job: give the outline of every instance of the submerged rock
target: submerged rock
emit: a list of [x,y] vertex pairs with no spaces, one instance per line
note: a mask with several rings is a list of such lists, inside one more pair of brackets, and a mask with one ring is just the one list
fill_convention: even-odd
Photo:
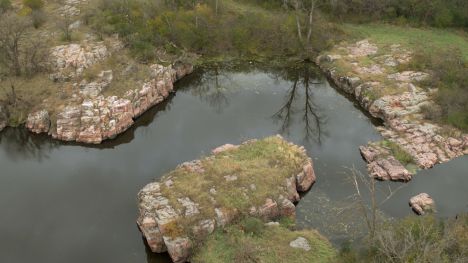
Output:
[[432,198],[426,193],[421,193],[411,198],[409,202],[410,207],[412,208],[415,213],[419,215],[423,215],[427,212],[431,212],[435,211],[435,204]]
[[[212,155],[203,159],[183,164],[163,177],[160,181],[151,183],[144,187],[138,194],[139,206],[139,215],[137,223],[150,248],[154,252],[168,252],[174,262],[184,262],[190,259],[192,242],[202,240],[216,229],[228,226],[237,218],[247,215],[263,219],[266,223],[278,217],[295,217],[295,208],[294,203],[300,199],[298,192],[303,192],[309,190],[315,181],[312,161],[307,155],[304,148],[287,142],[279,136],[259,140],[250,141],[238,146],[228,146],[229,150],[219,151]],[[226,180],[227,175],[229,179],[235,176],[237,180]]]

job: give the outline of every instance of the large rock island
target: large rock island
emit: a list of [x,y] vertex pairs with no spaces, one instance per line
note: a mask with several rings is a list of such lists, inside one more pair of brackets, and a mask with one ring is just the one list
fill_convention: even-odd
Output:
[[312,160],[308,157],[304,148],[288,142],[278,135],[260,140],[251,140],[239,145],[225,145],[215,149],[211,155],[202,159],[184,163],[158,180],[145,186],[138,195],[139,205],[139,215],[137,223],[149,246],[153,252],[168,252],[174,262],[185,262],[191,260],[193,250],[206,240],[209,235],[217,229],[228,227],[247,218],[256,218],[267,222],[281,218],[295,218],[295,204],[300,198],[299,192],[307,192],[315,181],[315,177]]

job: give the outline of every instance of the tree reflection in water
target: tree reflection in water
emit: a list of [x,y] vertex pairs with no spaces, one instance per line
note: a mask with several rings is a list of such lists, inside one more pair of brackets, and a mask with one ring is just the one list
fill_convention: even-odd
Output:
[[198,97],[209,105],[214,108],[217,113],[222,113],[223,109],[229,106],[229,100],[227,94],[227,87],[232,88],[236,86],[236,82],[232,79],[230,71],[219,70],[218,66],[210,69],[200,70],[192,80],[190,85],[197,88],[191,90],[192,94]]
[[18,128],[8,128],[4,130],[0,136],[0,146],[6,149],[4,152],[8,153],[8,157],[15,161],[27,159],[34,159],[40,161],[44,160],[49,158],[49,153],[61,144],[57,141],[48,139],[46,135],[38,135],[32,134],[22,127]]
[[312,138],[320,144],[323,136],[326,136],[326,132],[322,128],[326,121],[326,117],[321,114],[319,108],[314,100],[313,88],[323,83],[317,81],[319,75],[313,67],[307,64],[303,64],[300,68],[296,68],[285,70],[281,76],[283,79],[291,81],[292,85],[287,92],[284,105],[273,115],[273,118],[281,122],[280,134],[288,134],[293,121],[293,117],[300,116],[304,127],[304,140],[310,141]]

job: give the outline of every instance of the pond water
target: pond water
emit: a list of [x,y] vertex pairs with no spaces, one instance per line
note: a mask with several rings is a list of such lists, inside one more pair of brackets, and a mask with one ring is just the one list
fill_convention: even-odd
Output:
[[[365,174],[365,165],[359,154],[358,147],[370,140],[381,138],[374,127],[379,123],[370,119],[350,100],[332,88],[314,68],[305,65],[295,69],[261,69],[255,66],[217,70],[200,70],[177,84],[178,92],[165,102],[144,114],[131,129],[114,140],[92,147],[55,142],[46,136],[31,135],[23,129],[8,129],[0,134],[0,262],[69,262],[168,262],[168,256],[149,253],[135,224],[137,213],[136,194],[143,186],[183,162],[195,159],[224,143],[239,143],[247,139],[279,134],[298,144],[304,145],[313,158],[318,179],[313,188],[298,205],[298,225],[302,227],[316,227],[332,240],[345,239],[359,232],[363,223],[352,204],[353,187],[347,179],[350,167]],[[383,192],[389,187],[397,193],[381,206],[384,213],[392,217],[401,217],[412,214],[407,204],[409,196],[426,191],[436,199],[440,216],[451,216],[468,209],[468,163],[465,157],[454,161],[420,173],[410,184],[378,183],[378,188]]]

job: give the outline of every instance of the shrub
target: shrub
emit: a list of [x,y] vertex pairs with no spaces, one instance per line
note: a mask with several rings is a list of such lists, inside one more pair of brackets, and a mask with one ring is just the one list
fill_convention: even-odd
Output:
[[9,0],[0,0],[0,14],[2,14],[9,10],[10,8],[11,10],[11,1]]
[[241,224],[241,226],[245,233],[248,234],[257,236],[261,235],[265,227],[264,224],[264,222],[257,218],[251,217],[247,217]]
[[449,124],[465,131],[468,131],[468,96],[468,65],[463,59],[460,50],[451,48],[444,50],[439,50],[434,48],[430,51],[420,50],[416,52],[412,61],[408,67],[418,70],[425,70],[431,72],[432,80],[422,83],[428,87],[438,89],[435,99],[440,108],[428,107],[423,108],[425,115],[442,123]]
[[37,10],[42,9],[43,5],[44,7],[44,2],[41,0],[23,0],[23,2],[24,6],[28,7],[33,10]]
[[357,244],[345,243],[342,247],[336,262],[391,262],[395,263],[418,262],[467,262],[468,258],[468,214],[459,215],[455,218],[442,221],[433,216],[412,216],[390,222],[377,229],[375,239],[371,241],[371,246],[362,246],[362,244]]
[[[156,2],[145,0],[112,1],[108,0],[103,0],[96,9],[91,10],[87,19],[100,34],[107,34],[118,33],[132,50],[133,55],[142,60],[150,60],[155,56],[151,49],[169,47],[166,51],[175,53],[189,51],[205,55],[216,56],[220,55],[263,56],[302,55],[304,51],[298,40],[297,35],[294,13],[275,8],[264,9],[254,4],[250,1],[222,3],[222,12],[216,12],[213,0],[193,5],[189,2],[181,1],[181,3],[165,1]],[[331,45],[338,34],[337,30],[317,15],[314,28],[312,44],[315,52]]]
[[35,28],[37,29],[38,28],[45,22],[47,18],[45,14],[42,10],[32,10],[31,15],[32,23],[34,27]]

